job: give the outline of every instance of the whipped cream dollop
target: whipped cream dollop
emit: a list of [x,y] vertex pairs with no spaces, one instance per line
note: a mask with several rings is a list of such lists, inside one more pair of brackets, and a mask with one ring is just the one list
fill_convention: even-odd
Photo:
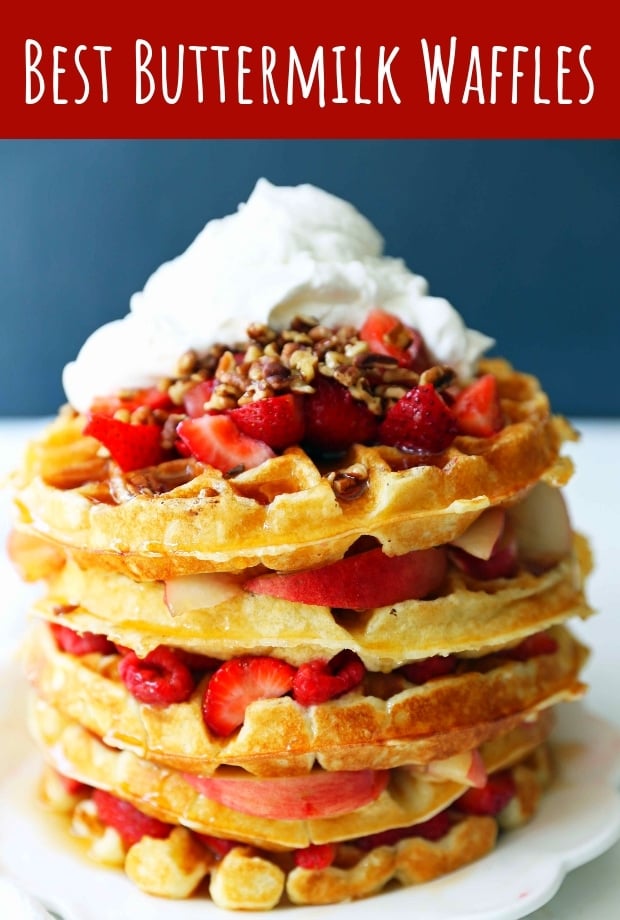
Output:
[[261,177],[248,200],[232,215],[209,221],[183,253],[161,265],[130,299],[130,311],[126,317],[103,325],[86,340],[76,359],[64,368],[63,381],[66,397],[75,410],[86,413],[95,396],[108,395],[121,389],[151,386],[163,377],[175,377],[179,358],[190,349],[201,351],[216,343],[233,344],[247,340],[246,331],[251,323],[266,323],[276,329],[287,328],[296,315],[309,316],[330,327],[345,323],[360,326],[370,308],[378,307],[399,316],[404,323],[421,331],[431,356],[438,362],[453,366],[462,378],[470,377],[480,356],[495,343],[491,338],[466,327],[461,317],[446,299],[428,295],[428,281],[409,270],[402,259],[385,256],[383,238],[370,222],[349,203],[310,184],[277,187]]

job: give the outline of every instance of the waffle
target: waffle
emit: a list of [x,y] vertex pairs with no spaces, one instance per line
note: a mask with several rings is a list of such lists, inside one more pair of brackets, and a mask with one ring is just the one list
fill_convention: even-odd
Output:
[[316,763],[328,770],[385,768],[408,763],[423,763],[446,757],[475,746],[562,700],[577,699],[586,689],[579,677],[587,652],[565,627],[555,626],[550,632],[559,644],[556,652],[518,663],[497,657],[475,671],[475,659],[466,663],[471,669],[417,686],[401,679],[386,699],[357,690],[337,699],[306,708],[288,697],[255,701],[248,707],[242,729],[225,739],[210,734],[200,714],[206,678],[199,684],[188,701],[162,707],[138,702],[117,677],[117,656],[88,655],[79,657],[59,651],[46,628],[34,628],[24,648],[24,667],[39,695],[113,746],[129,750],[155,762],[194,773],[212,772],[220,765],[233,764],[259,775],[282,775],[307,772]]
[[[236,873],[253,878],[260,891],[269,879],[279,878],[278,895],[266,904],[256,900],[253,906],[274,907],[285,891],[294,903],[329,903],[349,897],[361,897],[377,891],[394,877],[405,884],[418,883],[451,871],[493,849],[498,827],[492,818],[464,818],[440,841],[434,843],[416,838],[404,840],[393,846],[374,846],[367,855],[354,852],[357,838],[392,827],[408,827],[428,819],[455,802],[466,788],[454,782],[429,782],[402,769],[392,771],[388,787],[375,802],[351,814],[326,819],[286,822],[255,818],[218,805],[198,794],[182,775],[145,762],[132,753],[115,751],[103,745],[95,736],[42,700],[32,697],[29,713],[31,730],[49,764],[96,788],[110,790],[154,816],[177,826],[167,842],[147,837],[121,855],[128,873],[140,886],[155,893],[183,897],[191,892],[162,891],[160,866],[163,860],[168,878],[175,851],[184,855],[184,879],[211,874],[211,895],[220,906],[240,908],[246,883],[239,883]],[[547,750],[541,743],[551,726],[541,723],[536,733],[526,724],[484,746],[481,752],[489,773],[511,767],[517,781],[517,804],[522,822],[528,819],[535,809],[539,793],[548,780],[549,765]],[[287,866],[286,851],[339,841],[344,865],[319,871],[291,869],[274,873],[273,867]],[[220,863],[215,865],[188,840],[187,831],[221,835],[238,843]],[[92,835],[102,831],[91,812],[89,820],[80,823]]]
[[33,607],[38,616],[71,626],[75,631],[102,634],[144,656],[161,643],[223,660],[244,654],[265,654],[283,657],[295,666],[314,658],[329,658],[345,648],[356,652],[369,670],[390,672],[407,661],[457,652],[477,653],[517,642],[526,636],[572,618],[586,618],[593,613],[583,594],[588,555],[578,538],[575,553],[539,576],[523,569],[513,578],[480,583],[451,568],[441,596],[432,599],[404,602],[364,611],[348,612],[258,595],[243,591],[208,609],[190,610],[173,618],[165,602],[165,585],[160,582],[137,582],[123,575],[93,569],[83,570],[71,559],[50,582],[48,593]]
[[160,580],[185,574],[215,571],[236,572],[258,565],[282,571],[320,566],[341,558],[359,537],[374,536],[389,556],[443,544],[460,535],[487,507],[512,502],[541,479],[558,486],[565,483],[573,471],[569,460],[559,455],[563,440],[575,436],[565,419],[551,415],[547,398],[534,377],[517,372],[507,362],[499,359],[482,363],[481,370],[497,375],[506,426],[492,438],[459,437],[441,454],[421,462],[395,448],[355,445],[338,464],[338,470],[358,463],[367,472],[366,487],[354,500],[339,499],[332,488],[328,467],[321,468],[299,447],[288,448],[283,454],[229,479],[209,466],[182,460],[135,477],[121,475],[117,468],[100,456],[100,442],[82,434],[85,418],[60,416],[29,449],[12,482],[21,527],[69,549],[81,564],[121,572],[141,581]]

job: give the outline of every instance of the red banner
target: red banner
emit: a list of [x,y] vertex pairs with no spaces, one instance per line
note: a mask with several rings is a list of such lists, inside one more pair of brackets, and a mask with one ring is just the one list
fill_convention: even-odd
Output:
[[619,138],[620,86],[616,32],[609,20],[609,3],[596,0],[583,4],[523,0],[509,5],[486,0],[365,4],[348,0],[315,0],[306,6],[281,1],[229,3],[221,6],[184,2],[169,5],[113,0],[97,7],[73,0],[52,3],[35,0],[4,12],[0,61],[0,107],[3,138],[601,138]]

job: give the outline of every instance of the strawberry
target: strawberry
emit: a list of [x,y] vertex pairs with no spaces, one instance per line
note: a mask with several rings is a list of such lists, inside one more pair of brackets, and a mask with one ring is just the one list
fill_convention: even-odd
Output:
[[456,801],[455,806],[458,810],[474,815],[488,815],[495,816],[509,803],[516,793],[516,788],[514,780],[510,771],[506,770],[494,774],[489,777],[485,786],[479,788],[471,787]]
[[297,867],[312,870],[319,870],[327,868],[333,863],[336,855],[336,845],[332,843],[324,844],[312,844],[305,848],[294,851],[294,862]]
[[316,391],[305,398],[305,442],[310,450],[316,450],[322,453],[336,453],[344,451],[353,443],[365,443],[375,440],[377,432],[377,420],[365,404],[354,399],[347,388],[334,380],[318,375],[313,384]]
[[551,636],[544,632],[540,632],[527,637],[516,646],[510,649],[506,649],[500,652],[501,655],[517,661],[527,661],[528,659],[542,655],[553,654],[558,650],[558,642]]
[[79,633],[72,629],[59,623],[50,623],[50,629],[60,650],[73,655],[80,656],[91,653],[110,654],[116,652],[116,647],[105,635],[89,632]]
[[205,725],[214,733],[221,736],[228,736],[243,723],[247,706],[255,700],[278,698],[291,691],[295,674],[295,668],[281,660],[264,656],[253,656],[247,655],[224,662],[214,673],[209,681],[203,698],[202,709]]
[[92,799],[95,804],[99,818],[103,823],[116,829],[126,846],[131,846],[146,836],[162,839],[168,837],[172,830],[173,826],[145,814],[128,802],[100,789],[96,789],[93,794]]
[[452,442],[457,433],[456,419],[452,411],[432,385],[424,384],[412,388],[389,409],[379,429],[379,438],[382,443],[398,447],[404,450],[436,453],[445,450]]
[[233,409],[228,413],[242,433],[265,442],[274,450],[280,450],[300,442],[304,434],[304,416],[301,398],[289,393],[288,394],[264,398]]
[[79,795],[84,793],[92,787],[82,782],[57,771],[54,771],[65,792],[69,795]]
[[194,832],[203,845],[207,847],[217,859],[221,859],[236,846],[241,846],[242,844],[236,841],[205,834],[196,831]]
[[188,418],[181,421],[177,427],[178,438],[190,451],[195,458],[227,474],[239,468],[246,469],[254,467],[275,456],[273,450],[264,442],[242,433],[228,414],[212,415],[206,414],[196,418]]
[[108,416],[93,413],[89,415],[83,433],[99,440],[109,451],[113,459],[125,472],[155,465],[162,461],[166,455],[161,442],[161,426],[154,424],[133,424],[121,421]]
[[216,382],[213,378],[199,382],[185,393],[183,399],[183,408],[188,415],[193,418],[201,416],[205,414],[205,403],[211,398]]
[[455,670],[457,662],[454,656],[450,655],[437,655],[424,659],[408,663],[400,668],[401,673],[411,682],[417,684],[424,684],[430,679],[446,675],[451,673]]
[[156,387],[150,387],[136,390],[127,395],[113,394],[106,396],[100,396],[95,398],[90,408],[91,414],[113,416],[120,408],[132,412],[141,407],[146,407],[152,410],[157,409],[169,410],[173,409],[173,404],[167,392]]
[[401,840],[413,837],[419,837],[431,841],[440,840],[451,828],[453,823],[447,811],[441,811],[426,821],[407,827],[390,829],[386,831],[380,832],[356,839],[353,843],[364,851],[368,851],[380,846],[393,846]]
[[365,668],[360,658],[350,650],[344,650],[329,661],[321,659],[316,659],[301,665],[294,676],[292,688],[294,699],[302,705],[307,706],[323,702],[342,695],[360,684],[364,677]]
[[457,394],[454,400],[453,409],[456,416],[459,432],[463,434],[479,437],[489,437],[503,428],[503,419],[496,378],[491,374],[485,374]]
[[359,332],[359,337],[368,344],[371,352],[375,354],[385,355],[394,358],[399,366],[409,368],[421,372],[431,365],[422,336],[418,331],[404,325],[398,317],[380,309],[373,309],[368,314]]

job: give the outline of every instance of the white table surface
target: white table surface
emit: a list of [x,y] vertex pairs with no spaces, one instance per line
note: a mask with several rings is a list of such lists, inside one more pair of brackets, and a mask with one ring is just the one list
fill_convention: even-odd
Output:
[[[619,462],[620,452],[620,421],[571,419],[582,436],[578,443],[567,445],[566,450],[574,459],[577,472],[565,490],[574,526],[588,537],[593,549],[596,567],[589,584],[588,597],[599,614],[586,622],[572,623],[574,631],[590,646],[592,653],[584,673],[589,689],[587,704],[593,711],[620,727],[620,588],[617,525],[620,512]],[[601,856],[569,874],[552,900],[529,916],[534,920],[613,920],[620,915],[620,842]],[[32,588],[22,585],[0,549],[0,574],[2,578],[4,600],[0,616],[0,660],[11,652],[21,633],[24,614]],[[17,463],[24,441],[44,423],[42,419],[0,419],[0,477]],[[4,543],[10,522],[10,508],[6,494],[0,494],[0,537]],[[0,910],[1,920],[12,920]]]

